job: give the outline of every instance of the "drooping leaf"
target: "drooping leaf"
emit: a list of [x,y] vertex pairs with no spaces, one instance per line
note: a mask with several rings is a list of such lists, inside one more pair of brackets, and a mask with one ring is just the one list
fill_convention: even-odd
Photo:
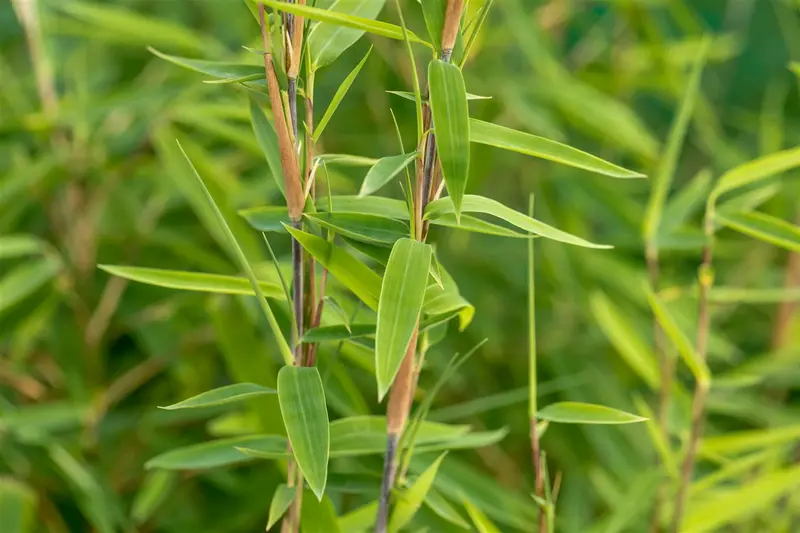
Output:
[[407,238],[397,240],[393,248],[386,269],[381,287],[377,321],[375,358],[376,356],[376,375],[378,386],[378,398],[382,399],[391,386],[409,347],[422,308],[431,260],[432,250],[430,246]]
[[737,231],[755,238],[778,246],[794,252],[800,252],[800,227],[791,223],[764,213],[756,212],[719,215],[715,218],[724,225]]
[[259,231],[285,233],[285,225],[289,225],[291,221],[286,207],[278,207],[266,206],[241,210],[239,213],[252,227]]
[[643,174],[625,169],[592,155],[558,142],[476,119],[470,118],[470,138],[472,142],[491,146],[553,161],[562,164],[617,178],[644,178]]
[[465,85],[460,69],[451,63],[435,59],[429,63],[428,77],[430,96],[430,104],[437,151],[443,177],[454,206],[454,213],[458,221],[461,210],[461,205],[466,188],[469,170],[470,142],[470,124]]
[[[277,10],[301,16],[307,19],[352,29],[370,33],[391,39],[400,40],[404,39],[402,28],[396,25],[363,17],[332,10],[317,8],[305,5],[282,2],[271,0],[258,0],[262,3]],[[340,38],[343,43],[346,38],[337,36],[333,44],[326,44],[328,39],[321,36],[314,39],[319,41],[315,46],[317,50],[317,54],[311,53],[314,58],[327,58],[318,51],[327,48],[342,47],[341,43],[336,43]],[[430,44],[421,39],[409,30],[408,35],[410,41],[430,46]],[[344,48],[338,51],[340,52],[358,39],[349,36],[350,43]],[[331,52],[327,59],[335,59],[338,55]],[[322,66],[321,59],[316,59],[317,67]],[[313,38],[309,35],[309,42]]]
[[322,499],[327,479],[328,461],[330,450],[330,433],[327,410],[322,382],[318,370],[313,367],[297,367],[286,365],[278,372],[278,393],[282,414],[294,457],[306,481],[318,500]]
[[0,477],[0,530],[6,533],[33,533],[36,522],[36,514],[38,499],[36,492],[26,484],[9,477]]
[[[263,152],[273,178],[278,188],[285,198],[285,180],[280,158],[280,154],[277,134],[273,125],[266,117],[254,99],[251,98],[249,103],[252,128],[254,132],[259,146]],[[263,76],[263,67],[261,74]]]
[[296,489],[285,484],[279,484],[273,495],[270,505],[267,525],[265,529],[270,530],[285,513],[295,498],[296,494]]
[[394,533],[398,532],[409,523],[421,506],[425,498],[432,486],[440,465],[446,455],[446,451],[438,457],[416,480],[409,488],[401,493],[397,499],[389,523],[389,532]]
[[648,300],[652,310],[660,326],[680,354],[688,368],[690,369],[696,379],[700,382],[708,384],[711,378],[711,374],[705,361],[700,358],[692,344],[680,328],[672,315],[658,296],[651,291],[648,291]]
[[644,216],[644,233],[646,240],[651,241],[658,234],[664,208],[672,183],[680,154],[700,88],[702,74],[706,60],[710,41],[705,39],[698,50],[692,72],[680,103],[669,133],[666,146],[660,159],[652,184],[651,193]]
[[[317,142],[328,123],[363,67],[371,52],[372,48],[370,48],[362,59],[344,80],[337,90],[319,122],[314,129],[313,137],[313,141]],[[372,4],[376,3],[382,5],[386,0],[377,0],[377,2],[373,0]],[[335,8],[344,0],[338,0],[331,9]],[[310,38],[315,34],[313,29]]]
[[[497,217],[523,230],[546,238],[573,245],[591,248],[611,248],[611,246],[592,243],[583,239],[560,230],[516,211],[492,199],[475,195],[464,195],[463,203],[461,208],[463,212],[482,213]],[[429,203],[425,212],[425,218],[435,220],[442,215],[454,213],[455,209],[451,198],[442,198]]]
[[202,393],[177,403],[161,408],[166,410],[170,410],[192,408],[199,408],[232,403],[267,394],[276,394],[275,390],[252,383],[238,383],[225,386]]
[[369,170],[366,175],[359,191],[359,197],[364,197],[370,195],[378,190],[394,178],[416,158],[417,153],[410,153],[380,158]]
[[800,146],[764,156],[743,164],[732,169],[723,174],[711,194],[714,199],[728,192],[778,175],[800,165]]
[[183,68],[210,76],[215,79],[236,79],[241,81],[248,80],[257,80],[265,77],[263,65],[232,63],[189,58],[172,55],[164,53],[150,46],[148,50],[158,57]]
[[[119,265],[98,265],[98,267],[112,275],[138,282],[166,288],[210,293],[244,295],[255,295],[250,282],[244,277],[160,269],[155,268]],[[260,291],[267,297],[277,299],[284,299],[284,294],[279,285],[271,282],[259,281]]]
[[645,418],[612,408],[600,405],[578,402],[559,402],[545,407],[537,412],[537,418],[553,422],[581,424],[624,424],[642,422]]
[[381,277],[343,249],[321,238],[305,232],[286,226],[287,230],[303,247],[311,255],[338,280],[350,290],[363,302],[372,309],[377,310],[379,296],[381,292]]
[[269,453],[272,458],[285,458],[290,456],[287,450],[288,441],[285,437],[277,435],[249,435],[249,436],[221,439],[188,446],[172,450],[161,454],[147,461],[145,467],[149,469],[154,468],[172,470],[199,470],[241,463],[252,460],[249,456],[243,453],[240,449],[257,449],[265,454]]
[[352,213],[331,213],[319,212],[317,213],[304,215],[307,219],[342,236],[359,241],[386,246],[391,246],[398,239],[409,235],[409,228],[407,224],[398,220],[382,216]]

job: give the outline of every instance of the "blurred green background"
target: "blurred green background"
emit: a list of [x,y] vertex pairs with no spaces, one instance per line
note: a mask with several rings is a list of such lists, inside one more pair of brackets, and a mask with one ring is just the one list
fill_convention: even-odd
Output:
[[[175,55],[258,64],[261,59],[241,46],[260,48],[258,27],[243,2],[234,0],[121,0],[99,3],[46,0],[14,0],[0,3],[0,238],[25,236],[25,250],[0,249],[0,497],[0,503],[23,500],[37,532],[234,532],[263,530],[271,492],[284,475],[272,461],[188,472],[145,470],[147,460],[169,449],[237,432],[230,409],[167,412],[156,408],[233,381],[273,383],[281,362],[249,298],[169,291],[108,276],[96,264],[127,264],[229,274],[238,272],[209,218],[208,206],[171,150],[177,136],[227,212],[281,201],[250,125],[247,88],[215,84],[152,55],[147,46]],[[788,0],[498,0],[464,72],[469,92],[493,97],[469,104],[473,116],[555,139],[652,176],[703,34],[714,35],[702,90],[676,174],[674,190],[683,190],[705,168],[716,178],[725,170],[761,155],[799,144],[798,79],[787,66],[800,58],[799,3]],[[563,399],[596,402],[637,413],[636,397],[652,403],[655,394],[627,364],[597,305],[603,294],[618,307],[644,352],[651,352],[651,316],[638,282],[646,277],[640,226],[650,187],[646,180],[614,180],[483,146],[473,146],[469,192],[493,197],[522,212],[535,192],[537,218],[572,233],[616,246],[612,251],[587,250],[538,239],[536,270],[541,405]],[[527,413],[527,294],[525,242],[440,229],[431,233],[440,258],[478,312],[463,334],[453,327],[428,356],[421,380],[422,396],[454,354],[487,337],[489,341],[445,388],[436,401],[431,419],[483,429],[508,429],[502,442],[477,451],[453,451],[440,472],[448,484],[468,491],[503,531],[531,531],[534,514]],[[764,452],[750,466],[695,494],[692,502],[712,500],[761,471],[792,462],[800,433],[800,324],[792,302],[715,305],[709,364],[719,380],[710,393],[707,437],[781,427],[785,436],[770,449],[757,445],[736,453]],[[542,440],[553,475],[559,472],[558,531],[645,531],[659,476],[652,470],[655,454],[646,426],[552,426]],[[412,87],[403,44],[367,35],[317,77],[318,115],[371,44],[374,51],[322,137],[320,150],[378,158],[398,153],[391,108],[409,145],[415,130],[413,104],[385,92]],[[780,288],[800,269],[786,251],[722,229],[715,264],[718,284],[747,288]],[[662,243],[662,286],[690,339],[695,324],[695,280],[702,242],[697,205],[684,224]],[[358,363],[363,347],[329,347],[319,356],[333,417],[382,412],[371,375]],[[718,531],[799,531],[800,497],[761,506]],[[798,221],[800,185],[789,173],[741,201],[786,220]],[[338,508],[345,513],[378,488],[361,463],[347,463],[331,475]],[[277,280],[260,236],[242,221],[235,230],[265,279]],[[357,193],[365,168],[339,167],[331,171],[331,187],[338,194]],[[675,402],[671,420],[677,446],[688,430],[688,399]],[[730,458],[707,453],[697,467],[698,478],[724,466]],[[409,0],[403,6],[411,29],[425,35],[419,4]],[[282,261],[290,257],[287,237],[270,237]],[[283,431],[278,415],[261,417],[262,430]],[[380,18],[397,22],[395,3],[389,1]],[[19,19],[38,13],[27,36]],[[264,412],[277,412],[276,399],[261,404]],[[681,370],[680,381],[690,391],[691,376]],[[289,310],[275,306],[286,325]]]

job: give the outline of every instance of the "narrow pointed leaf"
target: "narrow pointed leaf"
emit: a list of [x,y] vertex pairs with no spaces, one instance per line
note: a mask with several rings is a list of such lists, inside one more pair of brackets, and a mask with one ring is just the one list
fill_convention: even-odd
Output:
[[239,211],[239,214],[247,221],[249,225],[258,230],[264,232],[286,233],[285,225],[289,225],[291,221],[286,207],[280,207],[266,206],[264,207],[250,208]]
[[398,220],[382,216],[352,213],[328,213],[320,212],[318,213],[304,215],[309,220],[315,222],[321,226],[345,237],[352,239],[374,244],[391,246],[398,239],[409,235],[409,228],[407,224]]
[[302,533],[350,533],[341,531],[338,521],[335,508],[330,498],[326,495],[318,500],[314,499],[309,491],[305,491],[301,513],[301,529]]
[[230,79],[251,78],[254,80],[264,78],[264,65],[234,63],[196,59],[177,56],[164,53],[150,46],[148,50],[158,57],[183,68],[207,75],[217,79]]
[[276,394],[276,390],[252,383],[238,383],[211,390],[192,397],[186,400],[161,408],[167,410],[171,410],[191,408],[199,408],[238,402],[249,398],[256,397],[268,394]]
[[421,506],[425,498],[432,486],[440,465],[446,455],[446,451],[438,457],[416,480],[409,488],[399,495],[390,519],[389,528],[389,533],[397,533],[409,523]]
[[285,362],[289,364],[293,359],[293,355],[270,308],[266,301],[266,297],[242,249],[238,243],[225,218],[207,187],[184,150],[179,143],[179,148],[208,201],[212,208],[219,227],[225,236],[230,247],[233,251],[241,269],[245,272],[258,301],[259,306],[266,317]]
[[585,152],[561,143],[526,133],[472,118],[470,122],[470,138],[472,142],[491,146],[553,161],[562,164],[617,178],[644,178],[643,174],[625,169]]
[[645,421],[645,418],[612,408],[600,405],[578,402],[560,402],[543,407],[537,414],[537,418],[553,422],[581,424],[625,424]]
[[358,196],[363,197],[370,195],[378,190],[389,182],[413,161],[414,161],[417,155],[416,153],[411,153],[385,157],[377,161],[367,173],[361,186]]
[[737,231],[755,238],[778,246],[794,252],[800,252],[800,227],[791,223],[764,213],[756,212],[745,213],[717,214],[717,220],[726,226]]
[[432,250],[430,246],[404,237],[395,243],[388,262],[381,287],[377,321],[376,342],[376,372],[379,399],[383,398],[391,385],[397,373],[408,348],[422,308],[431,260]]
[[[248,279],[243,277],[204,273],[159,269],[155,268],[115,265],[98,265],[99,268],[115,276],[151,285],[174,289],[221,294],[250,295],[256,295]],[[277,299],[284,299],[284,294],[279,285],[272,282],[258,281],[260,288],[265,297]]]
[[665,203],[671,187],[681,150],[700,89],[702,74],[705,64],[709,46],[709,40],[705,39],[698,50],[690,78],[680,103],[677,113],[670,130],[667,141],[652,183],[651,193],[645,213],[644,220],[644,236],[649,241],[654,239],[658,232]]
[[435,514],[447,521],[463,529],[469,529],[469,525],[449,501],[440,494],[435,489],[431,488],[426,495],[424,502]]
[[295,498],[296,494],[296,489],[285,484],[280,484],[276,489],[272,498],[269,509],[268,522],[266,528],[269,531],[285,513]]
[[348,327],[344,325],[324,326],[307,330],[302,339],[303,343],[314,343],[346,340],[368,336],[374,336],[376,332],[376,325],[366,324],[353,324]]
[[[313,137],[313,141],[317,142],[341,102],[349,90],[369,56],[371,52],[372,48],[370,48],[362,59],[344,80],[337,90],[327,108],[321,119],[314,129]],[[384,0],[380,0],[379,3],[382,4]]]
[[712,173],[710,169],[703,169],[686,185],[681,189],[666,204],[659,225],[658,236],[662,239],[672,234],[686,224],[690,217],[699,211],[706,201],[711,183]]
[[139,525],[143,524],[149,520],[166,500],[176,487],[178,480],[178,474],[167,470],[156,470],[147,473],[138,490],[132,505],[131,516],[135,524]]
[[194,470],[205,469],[241,463],[252,459],[241,452],[239,448],[257,447],[264,450],[268,449],[272,451],[276,457],[287,457],[287,441],[285,437],[274,435],[250,435],[206,442],[172,450],[159,455],[151,459],[146,463],[145,467],[173,470]]
[[481,510],[464,496],[462,496],[462,502],[478,532],[479,533],[500,533],[500,529],[495,526]]
[[[589,248],[609,248],[613,246],[592,243],[546,224],[514,210],[494,200],[480,196],[472,195],[465,195],[463,199],[462,211],[466,212],[487,214],[501,219],[523,230],[552,240]],[[455,209],[451,198],[442,198],[427,205],[424,218],[434,220],[443,215],[454,213]]]
[[30,235],[19,234],[21,235],[12,235],[0,236],[0,259],[5,259],[24,256],[43,254],[48,248],[48,244],[37,237]]
[[[277,134],[273,125],[266,117],[264,113],[259,107],[255,100],[251,98],[249,103],[251,120],[252,127],[254,132],[259,146],[263,152],[274,181],[285,198],[285,180],[281,162]],[[260,75],[264,75],[262,67]]]
[[457,221],[460,214],[462,201],[465,193],[469,171],[470,141],[470,124],[465,85],[460,69],[451,63],[435,59],[429,63],[428,77],[430,96],[430,104],[437,151],[443,177],[454,206],[454,211]]
[[25,262],[3,274],[0,278],[0,313],[10,308],[26,298],[32,295],[55,277],[63,268],[61,260],[57,257],[46,257],[31,263]]
[[800,288],[778,288],[768,289],[727,287],[721,286],[716,286],[711,289],[709,296],[710,301],[717,303],[737,303],[760,304],[771,304],[783,302],[796,302],[800,301]]
[[330,450],[330,429],[322,382],[318,370],[314,367],[306,367],[284,366],[278,373],[278,393],[282,415],[295,460],[307,483],[318,499],[322,499],[327,479],[328,461]]
[[800,146],[764,156],[743,164],[728,171],[721,177],[712,193],[712,197],[716,198],[725,193],[779,175],[800,165]]
[[[359,30],[395,40],[404,40],[402,28],[396,25],[388,23],[326,9],[317,8],[305,5],[268,0],[259,0],[259,2],[278,10],[296,15],[302,16],[307,19]],[[411,42],[419,43],[430,47],[431,45],[413,33],[409,31],[407,36]],[[325,39],[319,38],[320,42],[317,49],[322,49]],[[318,51],[316,57],[324,57]]]
[[286,226],[287,230],[301,245],[309,253],[340,282],[351,291],[363,302],[372,309],[377,310],[379,296],[381,292],[381,278],[367,266],[343,249],[317,236]]
[[692,344],[680,328],[672,315],[658,296],[651,291],[648,291],[648,300],[652,310],[660,326],[664,331],[683,359],[685,363],[699,382],[709,384],[711,375],[705,361],[700,358]]
[[[397,96],[403,99],[415,102],[415,95],[413,92],[405,91],[400,91],[388,90],[387,93]],[[493,98],[489,96],[476,95],[471,93],[467,93],[466,97],[468,101],[477,100],[486,100]]]

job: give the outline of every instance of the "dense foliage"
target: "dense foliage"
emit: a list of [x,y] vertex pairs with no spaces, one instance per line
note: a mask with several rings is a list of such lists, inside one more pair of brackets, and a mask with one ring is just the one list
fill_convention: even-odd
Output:
[[800,211],[798,98],[800,7],[795,0],[331,1],[287,3],[270,0],[118,0],[114,2],[14,0],[0,11],[0,532],[248,531],[359,532],[376,531],[575,531],[794,531],[800,523],[798,388],[800,384]]

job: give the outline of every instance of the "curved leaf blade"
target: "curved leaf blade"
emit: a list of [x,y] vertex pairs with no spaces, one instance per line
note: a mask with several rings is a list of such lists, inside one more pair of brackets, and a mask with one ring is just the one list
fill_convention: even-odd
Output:
[[727,192],[773,177],[800,165],[800,146],[764,156],[738,166],[726,172],[719,180],[711,195],[715,199]]
[[398,220],[383,216],[352,213],[331,213],[319,212],[317,213],[303,215],[309,220],[315,222],[321,226],[345,237],[369,243],[381,245],[391,245],[399,239],[409,235],[409,228],[407,224]]
[[148,47],[149,51],[158,57],[183,68],[211,76],[212,78],[226,80],[230,79],[251,78],[254,80],[263,78],[265,76],[263,65],[245,64],[206,60],[183,57],[164,53],[152,47]]
[[235,437],[196,444],[172,450],[159,455],[149,460],[144,466],[148,469],[156,468],[170,470],[198,470],[230,465],[250,461],[250,457],[241,452],[239,448],[257,447],[260,449],[272,451],[274,457],[288,457],[286,438],[278,435],[250,435],[243,437]]
[[716,218],[724,225],[739,232],[794,252],[800,252],[800,227],[770,215],[758,212],[741,212],[743,213],[718,214]]
[[470,138],[472,142],[478,143],[537,157],[615,178],[645,178],[644,174],[629,170],[577,149],[561,143],[523,132],[476,119],[470,118]]
[[389,258],[381,287],[377,321],[375,350],[378,397],[382,400],[390,387],[406,354],[419,318],[423,304],[432,254],[432,250],[429,245],[403,237],[395,243]]
[[247,399],[268,394],[276,394],[276,390],[252,383],[239,383],[217,388],[197,395],[177,403],[159,408],[167,410],[173,410],[191,408],[199,408],[233,403]]
[[[341,102],[347,93],[366,62],[372,50],[371,46],[362,59],[344,80],[337,90],[327,108],[321,119],[314,130],[312,138],[314,142],[318,141],[324,130]],[[381,0],[381,4],[384,2]]]
[[605,406],[580,402],[559,402],[545,407],[537,412],[537,418],[554,422],[563,423],[586,424],[625,424],[646,421],[643,417]]
[[396,533],[409,523],[419,509],[432,486],[440,465],[448,452],[444,452],[425,470],[409,488],[400,495],[396,503],[389,522],[389,533]]
[[306,481],[318,500],[322,499],[327,480],[328,462],[330,451],[330,430],[323,386],[318,370],[314,367],[283,366],[278,374],[278,394],[282,415],[295,459]]
[[359,197],[364,197],[372,194],[388,183],[413,161],[414,161],[417,155],[416,153],[409,153],[381,158],[370,168],[365,177],[358,194]]
[[[467,183],[469,168],[470,144],[470,120],[465,86],[461,70],[453,64],[436,59],[429,63],[428,75],[432,121],[435,134],[436,147],[443,177],[454,206],[456,219],[458,220]],[[432,136],[427,142],[434,142]]]
[[280,484],[276,489],[271,501],[269,509],[268,522],[266,528],[269,531],[285,513],[295,498],[296,494],[296,489],[293,487],[289,487],[285,484]]

